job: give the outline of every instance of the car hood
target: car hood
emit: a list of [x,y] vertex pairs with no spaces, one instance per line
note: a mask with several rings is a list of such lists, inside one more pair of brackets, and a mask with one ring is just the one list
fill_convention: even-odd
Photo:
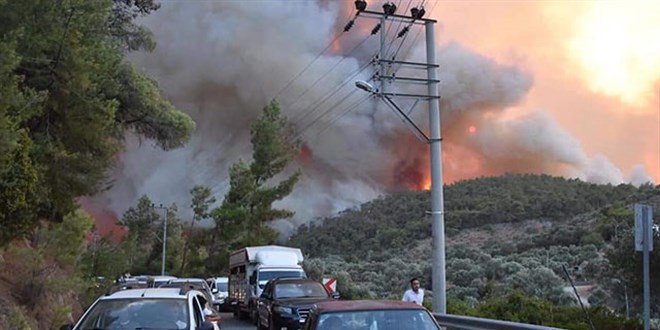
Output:
[[282,305],[295,306],[301,306],[312,305],[319,302],[335,300],[331,297],[301,297],[299,298],[279,298],[275,300],[275,303]]

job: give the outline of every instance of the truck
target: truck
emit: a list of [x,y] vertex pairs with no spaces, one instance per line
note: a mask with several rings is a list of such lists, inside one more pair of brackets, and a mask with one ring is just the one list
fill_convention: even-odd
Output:
[[267,282],[275,278],[308,278],[302,267],[303,257],[302,251],[298,248],[294,248],[274,245],[262,246],[245,247],[231,253],[229,263],[230,268],[229,281],[229,301],[232,307],[234,315],[240,318],[250,317],[255,323],[257,319],[257,303]]

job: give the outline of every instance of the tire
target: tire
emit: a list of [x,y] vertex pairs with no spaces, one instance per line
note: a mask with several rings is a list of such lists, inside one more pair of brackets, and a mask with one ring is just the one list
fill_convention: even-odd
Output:
[[257,329],[260,330],[267,330],[268,328],[268,327],[263,325],[262,323],[261,325],[261,321],[259,317],[257,320]]

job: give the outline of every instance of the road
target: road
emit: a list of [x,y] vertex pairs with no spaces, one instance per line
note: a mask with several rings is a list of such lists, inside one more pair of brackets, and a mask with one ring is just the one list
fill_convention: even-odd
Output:
[[222,330],[255,330],[256,326],[247,321],[242,321],[234,318],[232,313],[220,313],[222,319],[221,324]]

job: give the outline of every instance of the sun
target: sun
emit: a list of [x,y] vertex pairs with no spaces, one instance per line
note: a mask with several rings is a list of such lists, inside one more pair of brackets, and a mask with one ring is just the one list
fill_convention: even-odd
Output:
[[647,105],[650,100],[655,85],[660,79],[660,2],[656,1],[599,1],[592,3],[588,10],[578,18],[575,34],[567,42],[569,56],[577,63],[580,69],[579,75],[585,79],[592,91],[619,98],[623,102],[629,105],[640,107]]

